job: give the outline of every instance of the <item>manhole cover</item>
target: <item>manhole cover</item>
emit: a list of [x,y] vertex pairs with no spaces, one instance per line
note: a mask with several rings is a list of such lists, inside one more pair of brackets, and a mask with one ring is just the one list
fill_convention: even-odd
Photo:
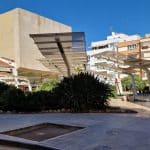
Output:
[[70,126],[66,125],[62,125],[47,123],[41,123],[43,124],[39,124],[32,126],[27,127],[14,130],[3,132],[0,134],[4,134],[8,135],[22,138],[36,141],[40,141],[51,138],[61,135],[75,131],[81,129],[83,129],[83,127]]

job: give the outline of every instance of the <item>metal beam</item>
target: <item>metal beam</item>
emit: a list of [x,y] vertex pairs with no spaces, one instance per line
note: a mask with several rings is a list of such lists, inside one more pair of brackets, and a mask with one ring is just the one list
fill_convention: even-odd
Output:
[[[76,42],[82,43],[84,41],[82,40],[73,40],[75,41],[71,40],[63,40],[59,42],[63,43],[67,43]],[[43,44],[56,43],[56,41],[39,41],[35,42],[35,44]]]
[[67,73],[69,77],[71,75],[70,68],[68,61],[63,48],[61,43],[59,39],[60,38],[55,38],[57,45],[59,49],[61,55],[63,59],[67,69]]

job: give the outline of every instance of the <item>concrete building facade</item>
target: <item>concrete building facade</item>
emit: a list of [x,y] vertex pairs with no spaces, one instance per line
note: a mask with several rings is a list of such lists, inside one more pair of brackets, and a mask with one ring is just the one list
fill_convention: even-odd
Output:
[[38,15],[22,9],[18,8],[2,14],[0,14],[0,57],[5,57],[11,59],[12,59],[16,62],[16,66],[18,69],[23,68],[35,70],[47,71],[51,71],[41,64],[38,60],[39,59],[43,58],[42,54],[40,52],[34,43],[34,42],[29,36],[29,34],[48,33],[56,33],[67,32],[71,32],[71,27],[63,24],[44,17]]
[[[124,59],[128,61],[132,61],[131,62],[135,60],[139,60],[138,64],[139,64],[139,67],[136,68],[137,65],[133,62],[132,66],[133,68],[135,64],[135,66],[134,70],[135,70],[137,75],[138,73],[141,77],[141,78],[146,80],[147,78],[146,72],[145,71],[143,67],[143,63],[141,62],[139,61],[146,60],[150,60],[150,36],[146,35],[143,37],[142,37],[138,40],[134,40],[126,41],[118,43],[117,48],[118,46],[118,52],[122,53],[125,57]],[[141,63],[141,66],[140,64]]]
[[[125,55],[125,65],[128,65],[129,69],[127,67],[126,73],[128,73],[131,77],[132,79],[132,83],[135,84],[133,76],[133,74],[139,74],[140,76],[143,80],[147,80],[147,86],[149,86],[149,91],[150,89],[150,35],[148,34],[147,34],[143,37],[142,37],[138,40],[134,40],[126,41],[119,43],[118,44],[118,51],[123,54]],[[133,92],[137,99],[140,99],[138,98],[137,97],[137,91],[135,85],[133,85],[134,89],[134,92]],[[145,88],[148,89],[148,87]],[[142,99],[144,99],[143,96]]]
[[[107,40],[95,42],[94,41],[91,45],[92,50],[88,52],[89,60],[89,70],[93,72],[96,72],[98,76],[99,75],[100,79],[105,80],[109,83],[112,84],[116,84],[118,92],[118,95],[122,93],[121,79],[128,75],[130,75],[133,83],[133,93],[136,94],[136,90],[133,73],[134,74],[139,74],[143,80],[148,80],[149,84],[149,90],[150,88],[150,34],[146,34],[143,38],[137,35],[133,35],[129,36],[124,34],[118,34],[112,33],[112,35],[107,37]],[[111,51],[111,56],[110,54]]]
[[[124,42],[122,43],[126,42],[129,43],[129,41],[138,41],[140,38],[140,36],[136,35],[129,35],[131,36],[121,33],[114,33],[113,31],[111,36],[107,36],[107,39],[102,41],[94,42],[91,43],[91,48],[92,50],[87,52],[89,60],[88,62],[89,70],[97,73],[102,76],[101,72],[106,72],[103,76],[103,78],[107,78],[108,82],[110,83],[114,83],[115,79],[117,78],[117,74],[118,74],[115,69],[117,66],[117,62],[115,61],[117,58],[116,59],[117,52],[122,52],[122,54],[125,54],[127,51],[127,49],[123,47],[125,49],[121,49],[121,44],[118,50],[118,44]],[[109,53],[108,55],[106,54],[109,52],[113,53],[114,57],[114,60],[110,59],[109,57]],[[106,57],[104,57],[106,55],[108,56]],[[105,66],[102,65],[105,64]],[[112,56],[111,57],[112,59]]]
[[[122,33],[118,33],[112,32],[112,35],[108,36],[107,35],[107,39],[102,41],[94,42],[91,43],[91,48],[92,50],[87,52],[89,60],[88,63],[88,69],[92,72],[96,73],[99,77],[100,79],[113,85],[116,85],[118,93],[119,94],[121,94],[122,93],[121,78],[127,75],[121,75],[121,74],[118,69],[119,67],[119,59],[118,61],[119,54],[126,55],[125,60],[127,56],[127,50],[125,46],[120,44],[121,42],[122,44],[125,42],[130,43],[130,41],[136,41],[132,44],[136,44],[137,41],[138,43],[141,37],[138,35],[127,35]],[[119,50],[118,47],[119,43],[120,45]],[[123,47],[123,48],[121,47],[122,45]]]

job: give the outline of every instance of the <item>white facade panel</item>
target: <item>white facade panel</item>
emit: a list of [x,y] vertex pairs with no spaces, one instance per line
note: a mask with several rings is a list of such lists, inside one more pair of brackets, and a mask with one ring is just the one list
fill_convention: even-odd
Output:
[[[41,64],[42,63],[37,60],[42,58],[44,58],[43,57],[36,45],[34,43],[33,39],[29,36],[30,34],[47,33],[53,33],[70,32],[72,31],[71,27],[63,24],[44,17],[38,15],[28,11],[21,9],[17,8],[1,15],[0,16],[0,28],[1,26],[0,33],[0,41],[1,39],[3,34],[5,34],[7,42],[7,44],[3,45],[0,44],[0,48],[1,52],[0,51],[0,56],[12,59],[16,62],[17,68],[21,68],[19,67],[26,68],[36,70],[49,71],[46,67]],[[5,41],[2,43],[6,43]]]

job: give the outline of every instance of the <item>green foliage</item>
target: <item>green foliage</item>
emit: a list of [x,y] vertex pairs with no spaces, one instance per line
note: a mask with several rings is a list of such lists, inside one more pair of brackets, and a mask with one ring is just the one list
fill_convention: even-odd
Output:
[[52,96],[53,94],[49,91],[45,91],[29,92],[25,94],[22,90],[15,87],[11,85],[8,85],[4,83],[0,82],[0,110],[7,111],[25,112],[36,112],[44,110],[53,109],[57,108],[56,107],[56,103],[53,100]]
[[137,90],[143,90],[144,89],[146,85],[146,81],[144,81],[139,77],[141,76],[135,75],[134,77]]
[[40,111],[45,109],[47,97],[47,91],[38,91],[36,92],[29,92],[26,96],[26,100],[24,104],[24,111],[29,112],[36,111],[34,112]]
[[132,85],[131,78],[132,77],[127,76],[129,77],[125,77],[121,80],[123,89],[124,91],[131,90]]
[[6,90],[9,88],[9,85],[3,82],[0,82],[0,95]]
[[108,99],[111,95],[112,97],[112,88],[107,84],[103,82],[100,82],[98,78],[91,74],[87,73],[80,73],[77,75],[73,75],[69,77],[65,77],[57,86],[54,90],[55,97],[59,104],[59,107],[62,108],[69,109],[73,112],[87,112],[90,110],[95,110],[104,109],[107,107],[108,103]]
[[66,77],[60,82],[59,83],[55,81],[53,82],[44,83],[44,84],[41,89],[47,90],[51,90],[49,91],[41,91],[25,93],[19,89],[13,86],[7,85],[3,83],[0,83],[0,90],[1,88],[0,97],[0,110],[6,111],[27,112],[35,112],[52,109],[56,110],[57,109],[68,109],[73,112],[88,112],[91,110],[96,110],[105,109],[108,105],[108,100],[111,95],[112,97],[112,91],[113,91],[111,86],[103,82],[100,82],[98,78],[91,74],[85,73],[80,73],[77,75],[73,75],[69,77]]
[[112,97],[116,97],[117,95],[117,91],[116,86],[110,85],[110,86],[112,90]]
[[45,91],[52,91],[53,89],[54,88],[55,88],[58,83],[58,80],[54,79],[50,79],[45,81],[40,85],[40,88],[39,86],[38,91],[42,91],[40,90]]
[[[146,85],[146,81],[143,81],[140,76],[135,74],[134,76],[136,88],[138,90],[143,90]],[[123,78],[121,82],[122,82],[123,89],[126,91],[127,90],[131,90],[132,88],[132,84],[131,77],[128,76],[128,77]]]
[[15,110],[17,111],[21,111],[24,106],[23,103],[24,99],[25,101],[25,96],[23,91],[13,86],[9,86],[9,88],[8,88],[4,91],[3,92],[1,95],[0,100],[0,109],[4,111],[11,111]]
[[84,70],[80,68],[82,67],[78,66],[74,68],[76,73],[80,73]]

